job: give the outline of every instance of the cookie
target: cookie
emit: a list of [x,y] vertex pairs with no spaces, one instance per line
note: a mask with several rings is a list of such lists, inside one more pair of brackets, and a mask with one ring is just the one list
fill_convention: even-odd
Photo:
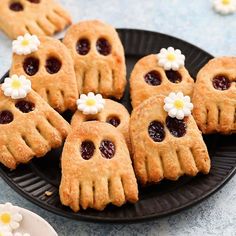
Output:
[[70,54],[68,50],[59,40],[44,36],[39,38],[40,44],[38,48],[35,52],[30,53],[26,55],[18,55],[17,53],[13,53],[12,64],[10,71],[11,75],[15,74],[19,74],[27,76],[27,78],[31,80],[32,87],[48,104],[61,113],[69,109],[74,111],[76,108],[76,100],[78,96],[75,74],[73,65],[73,61]]
[[175,92],[182,91],[186,95],[191,96],[193,91],[194,81],[189,74],[187,70],[184,66],[175,71],[173,70],[166,70],[158,64],[158,60],[157,55],[152,54],[144,57],[137,62],[131,74],[130,81],[130,91],[133,109],[145,100],[152,96],[157,95],[167,95],[171,92]]
[[126,68],[125,63],[124,50],[116,30],[111,26],[95,19],[90,21],[83,21],[69,28],[64,38],[63,42],[69,49],[74,60],[78,89],[80,94],[82,93],[86,94],[89,92],[99,93],[106,97],[113,97],[120,99],[123,95],[126,83]]
[[0,134],[1,138],[0,143],[0,163],[11,169],[15,169],[18,164],[28,162],[34,157],[39,157],[43,156],[53,148],[61,147],[63,141],[69,132],[70,130],[70,125],[55,111],[36,93],[32,90],[24,99],[18,99],[14,100],[9,97],[4,96],[3,91],[0,89]]
[[133,153],[133,162],[136,175],[140,182],[144,185],[148,183],[156,183],[165,178],[171,180],[176,180],[181,176],[185,174],[190,176],[194,176],[199,172],[206,174],[210,171],[210,161],[207,149],[200,132],[192,116],[188,116],[181,120],[168,116],[166,111],[163,109],[165,96],[161,95],[151,97],[133,110],[130,121],[130,134]]
[[0,17],[0,29],[6,33],[10,38],[15,39],[17,38],[17,36],[23,35],[26,33],[34,34],[40,36],[44,36],[46,35],[51,36],[57,32],[62,31],[66,26],[71,24],[71,19],[69,14],[54,0],[16,0],[12,1],[6,0],[1,0]]
[[236,129],[236,92],[235,88],[236,70],[236,57],[221,57],[210,60],[198,73],[193,95],[193,100],[194,106],[193,115],[201,131],[205,134],[215,133],[219,133],[228,134],[235,133]]
[[125,138],[129,150],[131,150],[131,147],[129,135],[129,123],[130,117],[129,113],[123,105],[119,103],[109,99],[105,99],[105,104],[104,109],[100,112],[96,114],[85,115],[80,111],[79,110],[73,115],[71,123],[72,127],[72,128],[76,128],[84,122],[88,121],[95,120],[108,123],[112,125],[118,129],[123,135]]
[[114,127],[112,125],[96,121],[89,122],[86,122],[71,132],[66,140],[62,155],[62,178],[60,188],[60,197],[62,204],[71,207],[76,213],[82,207],[83,209],[92,208],[99,210],[103,210],[107,204],[111,203],[117,206],[121,206],[127,201],[134,203],[138,200],[138,191],[137,184],[128,150],[123,135]]

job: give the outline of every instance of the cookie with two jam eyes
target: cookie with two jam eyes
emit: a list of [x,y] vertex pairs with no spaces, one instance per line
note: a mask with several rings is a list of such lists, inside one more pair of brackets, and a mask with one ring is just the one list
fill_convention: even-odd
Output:
[[124,51],[123,47],[115,28],[107,24],[97,20],[91,20],[89,21],[82,21],[70,27],[64,37],[63,42],[69,49],[73,58],[79,93],[87,94],[89,92],[100,93],[103,97],[108,98],[114,97],[120,99],[123,95],[126,84],[126,69]]
[[215,133],[230,134],[236,132],[236,90],[235,86],[236,78],[236,57],[221,57],[210,60],[198,73],[193,95],[193,102],[194,106],[193,115],[201,131],[205,134]]
[[65,10],[54,0],[16,0],[12,1],[8,0],[1,0],[0,17],[0,29],[6,33],[10,38],[15,39],[19,36],[27,33],[36,35],[41,36],[51,36],[57,32],[61,31],[67,26],[71,24],[71,18],[68,12]]
[[130,132],[133,154],[133,162],[136,175],[141,184],[145,185],[149,183],[156,183],[165,178],[171,180],[176,180],[181,176],[185,174],[190,176],[194,176],[198,173],[201,172],[205,174],[209,173],[210,167],[210,160],[207,149],[200,132],[192,116],[185,117],[181,120],[169,117],[166,111],[163,109],[165,96],[158,95],[150,98],[134,109],[131,116],[130,123]]
[[9,97],[4,96],[3,92],[1,89],[0,92],[0,163],[11,169],[15,169],[19,163],[27,163],[34,157],[39,157],[43,156],[53,148],[57,148],[61,146],[63,142],[70,130],[70,125],[36,93],[32,91],[23,99],[18,99],[14,100]]
[[62,204],[71,207],[76,213],[82,207],[83,209],[92,208],[99,210],[103,210],[107,205],[111,203],[117,206],[121,206],[127,201],[133,203],[138,200],[138,188],[128,149],[123,136],[116,128],[108,124],[96,121],[89,121],[91,122],[86,122],[71,131],[65,143],[62,155],[62,177],[60,187],[60,197]]
[[12,61],[12,65],[10,71],[10,75],[17,74],[24,75],[31,81],[33,89],[52,107],[60,113],[62,113],[67,110],[76,110],[76,100],[78,97],[78,92],[76,83],[76,79],[74,69],[73,61],[69,52],[65,45],[58,40],[48,37],[41,36],[43,37],[39,37],[40,44],[37,51],[26,55],[19,55],[16,53],[13,54]]
[[87,115],[83,114],[80,110],[76,111],[72,118],[71,122],[72,128],[76,128],[84,122],[88,121],[92,121],[96,120],[101,122],[105,122],[110,124],[117,128],[117,130],[121,132],[125,138],[128,147],[131,152],[131,146],[129,134],[129,125],[130,117],[129,113],[125,107],[121,104],[112,100],[108,99],[105,99],[105,104],[104,109],[98,113],[93,115]]
[[131,74],[130,81],[130,88],[131,100],[133,108],[137,107],[141,103],[145,100],[152,96],[157,95],[163,95],[167,96],[171,92],[175,92],[182,91],[185,95],[192,96],[194,81],[187,70],[184,66],[180,68],[176,71],[172,70],[164,70],[164,68],[158,65],[158,60],[157,55],[152,54],[144,57],[139,60],[136,64]]

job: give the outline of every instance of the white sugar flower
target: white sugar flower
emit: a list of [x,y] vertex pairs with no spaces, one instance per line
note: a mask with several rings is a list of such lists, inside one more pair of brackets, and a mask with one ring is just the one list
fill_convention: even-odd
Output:
[[180,120],[184,118],[185,116],[189,116],[191,113],[192,108],[193,110],[193,105],[190,100],[190,97],[188,96],[184,96],[182,92],[178,92],[178,93],[171,92],[168,97],[167,96],[164,100],[165,105],[164,106],[164,110],[169,113],[168,114],[170,117],[180,119]]
[[4,204],[0,204],[0,227],[4,227],[10,231],[19,228],[19,223],[22,219],[22,215],[19,212],[19,208],[15,206],[14,207],[11,203],[8,203]]
[[82,113],[86,115],[89,114],[96,114],[101,111],[104,107],[105,103],[105,101],[100,94],[95,95],[93,92],[89,92],[88,95],[82,94],[80,95],[80,99],[77,100],[77,104],[78,110],[82,111]]
[[5,227],[0,227],[0,236],[12,236],[14,235],[10,232],[12,231],[7,230],[9,229]]
[[224,15],[231,14],[235,12],[236,12],[236,0],[214,0],[213,3],[213,7],[215,11],[219,13]]
[[2,84],[1,88],[4,92],[5,97],[6,96],[10,96],[13,99],[18,99],[26,97],[27,95],[31,90],[31,81],[27,79],[26,78],[24,75],[19,76],[15,75],[12,75],[12,76],[5,79],[3,84]]
[[175,71],[179,70],[180,67],[184,66],[185,61],[185,57],[178,48],[176,50],[172,47],[168,47],[167,49],[163,48],[161,49],[159,54],[157,54],[158,62],[159,66],[163,67],[165,71],[166,70],[175,70]]
[[18,36],[17,39],[12,42],[12,51],[17,54],[20,55],[27,55],[32,53],[38,50],[38,48],[40,44],[40,42],[37,36],[35,35],[31,35],[28,33],[27,33],[23,36]]
[[[13,235],[15,236],[30,236],[30,234],[26,233],[20,233],[18,232]],[[0,234],[0,236],[1,236],[1,235]]]

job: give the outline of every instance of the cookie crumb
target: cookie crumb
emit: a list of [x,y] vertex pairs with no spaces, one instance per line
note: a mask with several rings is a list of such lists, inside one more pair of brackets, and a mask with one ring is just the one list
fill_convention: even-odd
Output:
[[50,191],[45,191],[45,195],[49,197],[54,193]]

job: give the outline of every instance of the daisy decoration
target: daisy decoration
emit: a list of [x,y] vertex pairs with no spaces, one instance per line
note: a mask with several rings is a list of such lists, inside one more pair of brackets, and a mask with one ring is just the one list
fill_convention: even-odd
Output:
[[213,3],[213,7],[215,11],[223,15],[231,14],[235,12],[236,12],[236,0],[214,0]]
[[5,227],[0,227],[0,236],[12,236],[14,235],[10,232],[12,231],[10,231]]

